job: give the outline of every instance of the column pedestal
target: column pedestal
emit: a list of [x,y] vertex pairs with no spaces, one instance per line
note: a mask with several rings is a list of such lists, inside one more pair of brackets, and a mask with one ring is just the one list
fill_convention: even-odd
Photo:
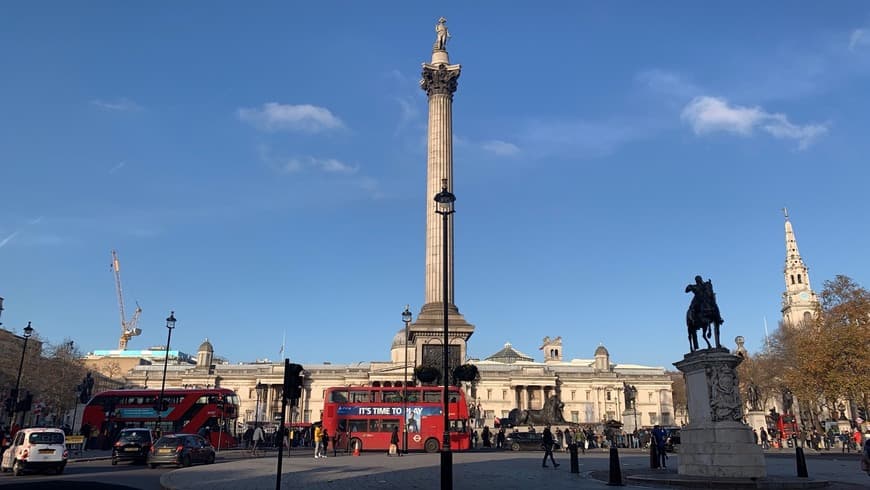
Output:
[[685,374],[690,424],[682,429],[678,473],[687,476],[733,478],[762,478],[766,476],[766,467],[760,446],[756,445],[750,427],[743,423],[743,406],[739,395],[736,368],[742,361],[741,357],[731,354],[726,348],[701,350],[685,355],[683,360],[673,364]]
[[763,411],[749,411],[746,415],[746,419],[750,429],[754,429],[760,433],[762,426],[767,431],[766,413]]

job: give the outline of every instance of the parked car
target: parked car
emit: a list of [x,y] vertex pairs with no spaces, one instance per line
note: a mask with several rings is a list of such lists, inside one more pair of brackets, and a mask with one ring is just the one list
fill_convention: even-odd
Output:
[[215,451],[212,445],[201,436],[193,434],[175,434],[163,436],[154,443],[146,461],[152,469],[162,464],[171,464],[186,467],[195,463],[212,464],[215,460]]
[[513,451],[526,450],[541,450],[543,447],[543,437],[542,433],[518,432],[506,434],[505,442],[505,446]]
[[18,430],[10,447],[4,452],[0,468],[4,472],[12,471],[17,477],[25,471],[34,470],[52,470],[59,475],[63,472],[68,459],[68,451],[65,444],[65,434],[61,429],[53,428],[28,428]]
[[115,443],[112,448],[112,457],[111,461],[112,465],[116,465],[120,461],[131,461],[145,463],[147,459],[153,444],[156,439],[154,432],[146,428],[127,428],[121,430]]
[[673,428],[669,429],[666,429],[667,435],[665,441],[665,452],[678,452],[681,441],[681,432],[679,428]]

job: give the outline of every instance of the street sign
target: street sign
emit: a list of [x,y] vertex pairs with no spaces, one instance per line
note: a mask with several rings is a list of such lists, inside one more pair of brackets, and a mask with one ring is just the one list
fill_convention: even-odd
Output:
[[70,435],[65,437],[66,444],[72,445],[75,444],[82,444],[84,441],[84,436],[80,435]]

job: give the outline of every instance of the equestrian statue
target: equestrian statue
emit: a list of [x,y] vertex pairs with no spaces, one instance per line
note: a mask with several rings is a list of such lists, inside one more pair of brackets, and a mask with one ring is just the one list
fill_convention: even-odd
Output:
[[703,281],[701,276],[695,276],[695,283],[687,286],[685,290],[686,293],[692,292],[694,295],[686,315],[686,320],[691,353],[699,349],[697,333],[701,329],[703,339],[706,343],[708,349],[713,348],[709,340],[712,332],[716,349],[721,348],[720,339],[720,326],[725,321],[721,318],[711,280]]

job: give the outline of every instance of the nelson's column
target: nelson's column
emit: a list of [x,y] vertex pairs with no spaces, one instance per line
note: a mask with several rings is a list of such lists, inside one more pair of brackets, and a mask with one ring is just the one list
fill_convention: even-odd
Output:
[[[448,351],[450,372],[466,359],[466,342],[473,332],[475,327],[467,322],[456,307],[454,293],[454,214],[448,215],[446,248],[444,244],[442,215],[436,213],[434,196],[441,191],[444,182],[451,193],[454,188],[453,170],[452,109],[453,95],[457,88],[461,65],[450,64],[446,47],[450,35],[447,30],[446,21],[442,16],[435,28],[437,37],[432,50],[431,63],[423,63],[421,87],[427,94],[429,111],[428,120],[427,182],[426,193],[426,248],[425,303],[409,331],[409,341],[415,348],[416,355],[415,366],[430,366],[442,371],[444,300],[448,308],[448,328],[450,341]],[[447,298],[443,297],[445,268],[447,275]],[[447,263],[444,267],[445,252]]]

